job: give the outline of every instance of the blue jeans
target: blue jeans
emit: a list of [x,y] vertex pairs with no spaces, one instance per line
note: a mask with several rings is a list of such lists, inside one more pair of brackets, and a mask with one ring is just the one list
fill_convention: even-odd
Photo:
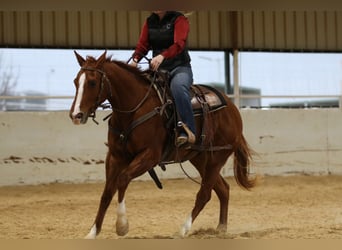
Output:
[[190,88],[193,82],[193,75],[191,67],[182,66],[178,66],[170,72],[170,85],[171,91],[175,101],[176,108],[182,122],[186,124],[193,133],[196,134],[195,122],[191,102]]

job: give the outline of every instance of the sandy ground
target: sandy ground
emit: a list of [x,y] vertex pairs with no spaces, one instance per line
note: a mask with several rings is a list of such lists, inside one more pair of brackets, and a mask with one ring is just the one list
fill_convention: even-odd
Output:
[[[269,177],[265,176],[254,190],[250,192],[240,189],[232,178],[226,178],[231,185],[231,193],[228,231],[224,234],[215,231],[218,221],[218,201],[214,193],[210,201],[194,223],[188,238],[205,239],[213,238],[236,239],[246,238],[257,239],[342,239],[342,176],[303,176]],[[84,237],[88,232],[94,220],[103,186],[103,182],[89,184],[55,184],[32,186],[0,187],[0,239],[79,239]],[[155,187],[154,183],[137,181],[131,183],[126,196],[127,214],[130,225],[130,232],[124,237],[118,237],[115,233],[116,203],[116,195],[106,215],[102,231],[98,238],[158,239],[177,238],[179,230],[192,208],[199,185],[188,179],[180,180],[162,180],[165,189],[160,190]]]

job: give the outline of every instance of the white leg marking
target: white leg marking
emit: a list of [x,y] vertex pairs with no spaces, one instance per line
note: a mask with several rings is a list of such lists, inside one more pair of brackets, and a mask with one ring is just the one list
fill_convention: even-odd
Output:
[[190,231],[192,224],[192,215],[190,214],[183,225],[180,232],[181,236],[183,237]]
[[97,230],[96,225],[94,224],[87,236],[86,235],[85,239],[94,239],[96,238]]
[[86,77],[85,73],[82,73],[82,74],[79,79],[79,84],[78,91],[75,103],[74,109],[72,115],[75,116],[80,112],[81,112],[80,107],[84,90],[85,81]]
[[122,201],[122,202],[118,204],[117,211],[117,215],[118,217],[125,216],[126,212],[125,200]]
[[128,221],[126,217],[126,211],[125,200],[122,201],[122,202],[118,204],[117,213],[116,230],[116,231],[119,236],[123,236],[127,234],[129,229],[129,226]]

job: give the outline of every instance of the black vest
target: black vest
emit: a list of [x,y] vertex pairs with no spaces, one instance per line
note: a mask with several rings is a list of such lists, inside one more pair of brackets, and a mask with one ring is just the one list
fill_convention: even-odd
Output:
[[[162,20],[159,20],[159,16],[153,13],[147,20],[148,30],[148,35],[149,43],[153,52],[153,57],[156,56],[172,45],[174,42],[174,23],[178,16],[183,15],[182,13],[170,11],[166,13]],[[187,45],[182,52],[174,57],[175,58],[164,59],[163,63],[160,65],[160,69],[168,70],[169,71],[173,70],[176,66],[190,66],[190,57],[188,52]]]

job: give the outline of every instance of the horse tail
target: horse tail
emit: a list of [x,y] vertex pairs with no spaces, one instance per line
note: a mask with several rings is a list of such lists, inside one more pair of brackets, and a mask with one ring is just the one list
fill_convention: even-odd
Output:
[[239,186],[248,190],[252,189],[256,184],[256,178],[250,178],[250,165],[252,158],[252,151],[250,148],[243,135],[242,135],[240,139],[241,139],[234,153],[234,176],[236,181]]

